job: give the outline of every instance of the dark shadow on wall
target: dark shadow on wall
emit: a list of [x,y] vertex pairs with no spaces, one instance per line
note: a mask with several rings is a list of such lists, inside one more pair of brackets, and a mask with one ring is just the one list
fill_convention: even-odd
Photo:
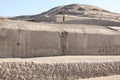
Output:
[[67,44],[68,32],[64,31],[62,32],[61,32],[60,36],[60,40],[61,50],[61,54],[64,55],[66,53],[67,49]]

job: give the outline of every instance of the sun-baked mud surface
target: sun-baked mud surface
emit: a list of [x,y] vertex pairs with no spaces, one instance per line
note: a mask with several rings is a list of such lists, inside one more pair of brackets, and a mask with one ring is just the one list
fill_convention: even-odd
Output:
[[59,57],[50,57],[34,58],[22,59],[18,58],[0,59],[0,79],[7,80],[73,80],[83,78],[88,78],[104,76],[113,75],[119,75],[120,73],[120,57],[118,56],[83,56],[63,56]]

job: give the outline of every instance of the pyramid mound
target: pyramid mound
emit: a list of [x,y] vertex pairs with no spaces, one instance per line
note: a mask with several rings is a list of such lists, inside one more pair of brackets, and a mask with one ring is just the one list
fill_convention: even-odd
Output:
[[56,7],[42,14],[49,15],[62,14],[75,15],[81,15],[83,12],[83,14],[88,11],[95,11],[106,12],[110,12],[105,10],[104,10],[98,7],[90,5],[76,4],[70,4],[72,5],[68,5]]
[[61,15],[65,15],[79,17],[96,18],[94,19],[98,18],[107,19],[119,20],[120,18],[120,14],[114,13],[111,12],[100,8],[95,6],[90,5],[78,4],[71,4],[69,5],[59,6],[51,9],[47,11],[40,14],[35,15],[23,16],[17,16],[10,19],[17,19],[30,21],[37,22],[57,22],[54,20],[52,20],[50,19],[54,17],[52,16]]

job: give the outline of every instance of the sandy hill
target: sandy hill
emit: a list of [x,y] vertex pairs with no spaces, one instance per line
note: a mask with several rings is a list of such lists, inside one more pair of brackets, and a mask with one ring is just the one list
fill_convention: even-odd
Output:
[[95,6],[90,5],[76,4],[71,4],[69,5],[59,6],[51,9],[47,11],[40,14],[35,15],[21,16],[17,16],[10,19],[17,19],[24,20],[33,21],[37,18],[42,16],[46,16],[47,14],[47,16],[60,15],[67,15],[80,17],[95,18],[109,19],[118,20],[120,19],[120,14],[114,13],[111,12],[100,8]]

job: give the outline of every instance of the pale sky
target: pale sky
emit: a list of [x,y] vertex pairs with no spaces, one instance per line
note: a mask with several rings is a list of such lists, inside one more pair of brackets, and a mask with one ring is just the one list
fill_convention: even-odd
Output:
[[85,4],[97,6],[104,9],[108,10],[112,12],[120,13],[120,0],[0,0],[0,16],[12,16],[27,15],[32,15],[41,13],[50,9],[57,6],[72,4]]

